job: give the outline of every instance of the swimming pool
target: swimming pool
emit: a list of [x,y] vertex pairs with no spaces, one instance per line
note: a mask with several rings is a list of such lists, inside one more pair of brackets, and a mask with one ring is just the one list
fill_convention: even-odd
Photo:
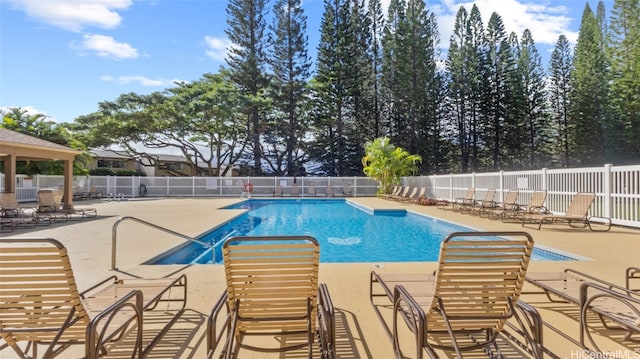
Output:
[[[440,243],[450,232],[461,231],[472,231],[472,229],[434,218],[403,210],[371,210],[344,199],[251,199],[224,208],[229,209],[248,209],[245,213],[231,221],[213,229],[198,239],[207,243],[216,244],[214,251],[195,243],[190,243],[171,251],[165,255],[150,262],[154,264],[190,264],[221,263],[220,246],[225,239],[233,236],[296,235],[311,235],[319,241],[321,248],[321,262],[393,262],[438,261]],[[553,251],[536,248],[532,259],[537,260],[574,260],[575,258]]]

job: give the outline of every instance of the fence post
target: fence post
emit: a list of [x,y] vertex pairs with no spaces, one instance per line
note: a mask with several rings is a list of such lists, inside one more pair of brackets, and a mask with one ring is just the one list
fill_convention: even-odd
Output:
[[504,202],[504,170],[500,170],[499,175],[499,191],[500,197],[499,195],[500,202]]
[[471,187],[475,189],[476,187],[476,172],[472,172],[471,177],[472,181],[472,185]]
[[603,202],[604,200],[604,217],[612,218],[612,205],[611,207],[612,199],[612,182],[613,184],[612,175],[612,164],[604,164],[604,171],[603,177],[604,182],[603,185],[604,193],[604,197]]
[[356,197],[357,197],[357,188],[356,184],[357,178],[356,176],[353,176],[352,188],[353,196]]
[[543,168],[541,171],[542,178],[541,181],[542,186],[542,190],[548,191],[547,184],[547,168]]

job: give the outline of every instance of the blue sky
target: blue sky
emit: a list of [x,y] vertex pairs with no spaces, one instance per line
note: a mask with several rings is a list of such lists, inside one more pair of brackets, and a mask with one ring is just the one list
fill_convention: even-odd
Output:
[[[194,81],[206,72],[216,72],[223,64],[228,41],[225,34],[227,1],[219,0],[0,0],[0,108],[21,107],[35,113],[41,113],[58,122],[71,122],[78,116],[96,111],[98,102],[115,99],[122,93],[133,92],[144,94],[171,87],[174,81]],[[549,54],[559,35],[564,33],[572,42],[576,40],[582,12],[586,3],[595,11],[598,2],[594,0],[476,0],[485,24],[494,10],[503,18],[507,31],[515,31],[519,36],[526,27],[531,30],[546,68]],[[455,15],[460,6],[470,9],[472,1],[448,0],[426,0],[427,7],[437,15],[442,47],[446,49]],[[308,20],[309,49],[314,61],[324,4],[322,0],[302,0]],[[606,0],[605,4],[608,14],[613,6],[613,0]],[[385,11],[389,0],[382,0]]]

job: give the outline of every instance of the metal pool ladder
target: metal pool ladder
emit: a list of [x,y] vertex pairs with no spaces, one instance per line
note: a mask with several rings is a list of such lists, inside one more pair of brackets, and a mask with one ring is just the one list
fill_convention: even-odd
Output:
[[117,229],[120,223],[126,220],[134,221],[173,235],[192,242],[197,243],[205,247],[208,247],[210,250],[214,248],[214,246],[194,238],[188,236],[143,220],[132,216],[123,216],[116,221],[112,227],[112,244],[111,267],[112,271],[117,269],[116,265]]

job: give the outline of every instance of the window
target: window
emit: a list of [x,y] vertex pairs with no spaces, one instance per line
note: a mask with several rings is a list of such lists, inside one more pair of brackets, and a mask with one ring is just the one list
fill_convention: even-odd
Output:
[[102,159],[98,159],[97,162],[97,167],[100,168],[125,168],[126,166],[126,161],[124,160],[114,160]]

